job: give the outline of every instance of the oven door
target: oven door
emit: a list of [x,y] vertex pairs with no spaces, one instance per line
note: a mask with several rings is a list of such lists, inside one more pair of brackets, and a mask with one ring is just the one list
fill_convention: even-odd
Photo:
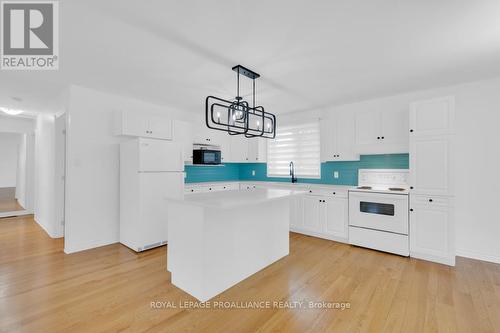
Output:
[[357,192],[351,191],[349,194],[349,225],[354,226],[408,235],[408,195],[389,194],[368,192]]

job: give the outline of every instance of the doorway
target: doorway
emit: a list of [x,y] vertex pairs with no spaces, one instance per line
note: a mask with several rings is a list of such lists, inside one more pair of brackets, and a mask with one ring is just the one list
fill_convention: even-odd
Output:
[[5,217],[23,215],[32,213],[32,209],[33,186],[32,188],[33,172],[34,138],[31,133],[22,133],[0,132],[0,217]]

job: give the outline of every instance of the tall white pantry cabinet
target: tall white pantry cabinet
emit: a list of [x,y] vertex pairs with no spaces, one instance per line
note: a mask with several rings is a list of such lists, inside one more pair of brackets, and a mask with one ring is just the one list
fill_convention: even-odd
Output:
[[455,104],[454,97],[449,96],[428,100],[414,102],[410,106],[410,211],[410,256],[454,266],[455,262],[455,236],[453,210],[454,187],[453,180],[453,149]]

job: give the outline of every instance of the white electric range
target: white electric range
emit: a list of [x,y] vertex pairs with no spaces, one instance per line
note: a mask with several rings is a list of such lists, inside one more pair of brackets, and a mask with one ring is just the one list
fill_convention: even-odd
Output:
[[355,245],[392,253],[404,256],[409,256],[409,239],[408,235],[409,223],[409,190],[408,181],[409,171],[405,169],[360,169],[358,175],[358,187],[349,191],[349,243]]

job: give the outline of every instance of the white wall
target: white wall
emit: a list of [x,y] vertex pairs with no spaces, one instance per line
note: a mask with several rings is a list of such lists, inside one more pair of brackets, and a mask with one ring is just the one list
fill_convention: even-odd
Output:
[[497,217],[497,209],[500,190],[500,178],[498,174],[500,167],[500,155],[499,151],[500,133],[498,127],[500,123],[500,78],[423,91],[419,91],[405,94],[333,107],[327,110],[317,110],[301,114],[294,114],[280,117],[279,121],[297,121],[317,117],[322,114],[335,111],[340,112],[352,112],[383,109],[409,109],[409,103],[417,100],[441,96],[452,95],[456,97],[456,155],[455,164],[456,188],[455,198],[456,210],[456,241],[457,255],[491,261],[500,263],[500,224]]
[[66,154],[65,233],[65,252],[69,253],[117,242],[119,241],[119,144],[124,138],[114,136],[112,132],[113,128],[113,110],[132,110],[154,112],[170,115],[174,118],[185,119],[184,113],[142,101],[71,85],[68,98]]
[[35,147],[35,189],[34,212],[35,221],[53,238],[62,237],[62,228],[55,218],[54,181],[54,162],[55,136],[54,132],[55,128],[55,116],[42,114],[36,118],[36,128],[35,132],[36,136]]
[[13,116],[5,116],[0,114],[0,132],[21,133],[29,133],[33,131],[35,126],[33,119]]
[[20,142],[18,146],[18,152],[16,176],[16,187],[15,196],[21,206],[25,208],[26,202],[26,193],[27,159],[27,134],[19,134],[20,138]]
[[16,187],[16,184],[19,148],[21,141],[21,135],[14,133],[0,133],[0,188],[7,187]]

